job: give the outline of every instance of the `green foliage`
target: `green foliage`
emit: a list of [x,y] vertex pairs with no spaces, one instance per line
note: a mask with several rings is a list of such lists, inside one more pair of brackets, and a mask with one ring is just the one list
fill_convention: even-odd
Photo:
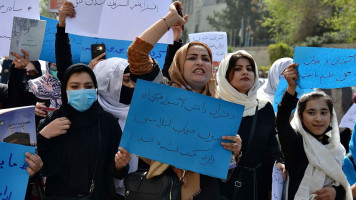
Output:
[[[250,36],[254,38],[254,43],[257,44],[261,40],[270,38],[266,29],[262,27],[262,20],[265,13],[263,1],[259,0],[225,0],[226,8],[220,11],[214,11],[212,16],[208,16],[207,19],[210,25],[214,27],[218,31],[225,31],[231,34],[232,30],[236,30],[238,35],[241,28],[241,20],[244,19],[244,23],[243,38],[245,37],[245,31],[249,29]],[[236,40],[235,44],[231,44],[236,47],[241,41]],[[246,26],[249,22],[249,27]]]
[[270,58],[270,62],[272,63],[278,59],[280,58],[287,57],[293,57],[293,52],[291,48],[291,47],[284,43],[278,43],[276,44],[272,44],[268,46],[268,51]]
[[56,14],[54,13],[49,12],[49,0],[40,0],[40,15],[48,18],[56,19]]
[[342,43],[348,42],[347,41],[347,37],[346,33],[334,32],[328,32],[326,33],[325,33],[321,36],[319,36],[307,37],[305,42],[301,44],[301,46],[318,47],[322,47],[323,44]]
[[326,4],[319,0],[265,0],[269,12],[269,16],[265,18],[265,23],[264,21],[263,26],[267,27],[272,35],[273,39],[277,42],[283,42],[289,44],[294,44],[302,42],[308,37],[317,35],[321,35],[325,32],[333,31],[330,27],[324,26],[327,24],[326,19],[332,15],[333,8],[330,4]]
[[227,51],[228,49],[228,53],[233,53],[234,52],[234,48],[233,50],[232,46],[228,46]]
[[349,41],[356,40],[356,1],[354,0],[324,0],[327,4],[335,7],[333,15],[327,19],[327,21],[330,25],[332,27],[344,33]]

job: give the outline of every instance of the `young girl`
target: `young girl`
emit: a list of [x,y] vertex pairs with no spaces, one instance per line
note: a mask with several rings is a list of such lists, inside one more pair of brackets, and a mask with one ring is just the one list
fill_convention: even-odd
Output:
[[[290,64],[283,73],[288,83],[288,87],[280,104],[278,110],[276,124],[281,145],[285,158],[285,163],[289,176],[288,199],[352,199],[352,197],[349,184],[341,168],[343,158],[345,150],[340,143],[338,125],[331,98],[323,92],[316,91],[303,95],[299,101],[296,97],[297,95],[295,91],[297,85],[295,81],[298,79],[298,73],[296,69],[297,64]],[[293,120],[289,123],[289,117],[292,111],[296,106],[298,102],[297,111],[295,112]]]

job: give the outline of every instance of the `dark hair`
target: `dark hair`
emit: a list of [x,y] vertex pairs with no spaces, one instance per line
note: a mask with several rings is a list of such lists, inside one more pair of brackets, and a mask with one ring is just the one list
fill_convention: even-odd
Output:
[[89,74],[93,81],[95,89],[96,88],[98,87],[97,84],[96,78],[94,72],[86,65],[81,63],[70,66],[69,69],[68,67],[64,74],[63,81],[61,84],[61,94],[62,104],[64,104],[68,102],[66,91],[67,84],[72,74],[77,73],[85,72]]
[[332,116],[333,108],[333,101],[331,97],[322,91],[315,91],[302,95],[298,102],[298,114],[300,119],[302,119],[303,113],[306,107],[307,102],[311,100],[313,100],[320,99],[320,98],[324,99],[328,107],[331,114]]
[[233,76],[234,69],[237,61],[239,60],[237,59],[243,58],[248,59],[251,64],[252,68],[252,70],[255,76],[256,76],[256,67],[255,62],[252,56],[243,52],[238,52],[234,54],[230,57],[230,58],[227,71],[225,77],[228,82],[230,82]]

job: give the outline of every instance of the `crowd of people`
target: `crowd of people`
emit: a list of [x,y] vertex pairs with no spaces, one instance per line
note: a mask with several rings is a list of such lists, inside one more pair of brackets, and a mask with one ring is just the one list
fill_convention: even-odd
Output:
[[[213,79],[212,58],[211,49],[204,43],[195,41],[183,44],[180,38],[183,24],[188,23],[188,16],[179,14],[183,7],[178,0],[170,5],[168,13],[135,38],[128,50],[128,59],[118,58],[102,59],[104,53],[93,59],[90,64],[72,63],[72,57],[69,37],[65,31],[66,17],[76,17],[75,8],[71,2],[66,1],[60,9],[55,42],[56,63],[47,63],[45,74],[42,74],[39,62],[30,62],[28,52],[22,50],[23,55],[11,53],[15,58],[10,64],[6,58],[3,65],[12,65],[3,69],[0,87],[0,108],[7,108],[31,105],[35,105],[37,132],[37,154],[26,153],[27,170],[30,176],[26,199],[36,199],[33,187],[38,186],[45,194],[39,194],[49,200],[100,199],[124,200],[126,193],[123,181],[128,174],[137,170],[147,170],[147,180],[159,176],[168,171],[176,175],[182,183],[180,195],[180,199],[225,200],[258,200],[271,199],[272,178],[272,169],[274,165],[282,171],[286,186],[283,198],[303,200],[313,199],[348,200],[356,198],[356,166],[352,157],[355,152],[355,129],[348,131],[347,151],[341,141],[337,116],[332,98],[323,92],[318,90],[305,94],[298,99],[296,90],[298,77],[297,64],[290,58],[283,58],[276,61],[270,70],[267,81],[261,86],[256,62],[248,52],[241,50],[227,54],[221,62],[215,79]],[[240,126],[235,136],[223,136],[221,146],[231,153],[231,162],[237,165],[228,171],[228,178],[224,180],[187,170],[132,154],[119,145],[126,121],[137,79],[141,79],[158,83],[238,104],[245,106]],[[149,53],[164,34],[172,28],[174,32],[174,44],[168,45],[165,62],[162,69]],[[274,96],[279,80],[282,76],[287,80],[288,86],[276,113],[272,106]],[[52,113],[43,109],[53,107]]]

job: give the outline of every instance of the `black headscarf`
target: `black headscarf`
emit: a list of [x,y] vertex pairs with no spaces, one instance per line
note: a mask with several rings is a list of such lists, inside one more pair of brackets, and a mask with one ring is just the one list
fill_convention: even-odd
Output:
[[42,76],[42,74],[41,65],[39,61],[30,61],[34,66],[37,72],[37,74],[33,76],[29,75],[26,75],[26,79],[29,80],[37,78],[41,76]]
[[63,104],[67,104],[68,102],[67,96],[66,93],[66,89],[68,81],[71,75],[75,73],[87,72],[91,77],[93,81],[95,89],[96,87],[97,89],[97,81],[94,73],[87,65],[79,63],[80,64],[75,64],[71,66],[65,71],[62,83],[61,84],[61,91],[62,97],[61,95],[62,103]]

